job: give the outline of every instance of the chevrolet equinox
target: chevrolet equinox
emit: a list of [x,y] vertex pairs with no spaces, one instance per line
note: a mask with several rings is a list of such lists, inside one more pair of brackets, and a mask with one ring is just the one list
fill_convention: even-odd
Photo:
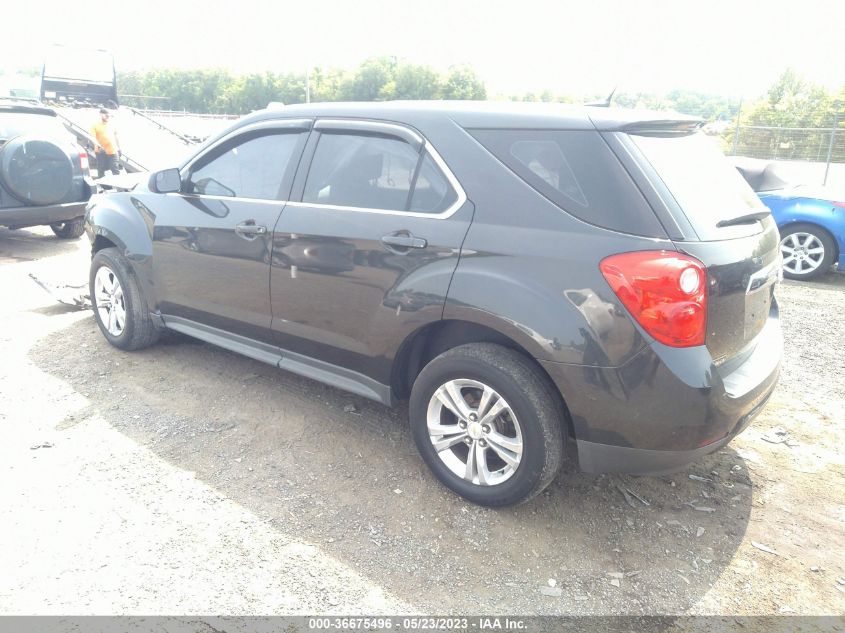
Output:
[[692,118],[676,114],[538,104],[401,102],[285,106],[252,113],[205,143],[177,167],[156,172],[145,181],[91,200],[85,226],[93,245],[90,287],[96,320],[106,340],[123,351],[151,346],[165,329],[174,330],[388,405],[407,398],[412,435],[423,459],[443,485],[474,502],[495,507],[525,501],[546,488],[570,453],[585,472],[668,473],[722,447],[747,426],[773,392],[780,368],[782,343],[775,292],[781,273],[777,228],[766,208]]

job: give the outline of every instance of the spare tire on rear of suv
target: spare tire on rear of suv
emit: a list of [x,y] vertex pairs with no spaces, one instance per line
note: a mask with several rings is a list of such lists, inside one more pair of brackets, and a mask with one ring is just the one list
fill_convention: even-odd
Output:
[[24,135],[9,140],[0,151],[0,179],[5,188],[15,197],[28,205],[46,205],[58,203],[65,199],[73,184],[73,170],[72,157],[56,142]]

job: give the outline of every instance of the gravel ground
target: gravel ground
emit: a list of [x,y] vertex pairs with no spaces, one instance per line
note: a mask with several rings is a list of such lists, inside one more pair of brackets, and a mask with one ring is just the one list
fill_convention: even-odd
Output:
[[568,466],[546,493],[518,508],[491,510],[469,505],[437,484],[415,452],[402,408],[392,410],[197,341],[176,337],[142,352],[123,353],[107,345],[89,313],[60,305],[28,276],[56,284],[85,284],[89,254],[87,241],[61,242],[45,230],[0,230],[0,280],[6,296],[0,307],[0,467],[0,536],[16,546],[0,549],[0,613],[142,614],[191,613],[268,614],[401,612],[547,614],[845,614],[845,459],[840,449],[845,438],[845,333],[845,276],[832,274],[813,284],[784,283],[779,293],[786,338],[786,362],[779,389],[750,429],[723,450],[680,473],[663,477],[586,476]]

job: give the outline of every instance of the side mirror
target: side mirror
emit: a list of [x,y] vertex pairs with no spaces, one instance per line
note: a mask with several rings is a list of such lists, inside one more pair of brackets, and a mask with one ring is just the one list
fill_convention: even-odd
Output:
[[180,171],[176,168],[170,168],[156,172],[151,175],[149,186],[152,191],[159,193],[176,193],[180,191],[182,185]]

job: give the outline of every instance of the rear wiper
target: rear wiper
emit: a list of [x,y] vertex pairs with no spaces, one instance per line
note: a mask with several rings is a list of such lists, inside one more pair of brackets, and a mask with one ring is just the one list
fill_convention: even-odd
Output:
[[762,211],[751,213],[733,218],[720,221],[715,225],[719,228],[743,224],[750,224],[754,222],[763,220],[770,215],[770,211]]

